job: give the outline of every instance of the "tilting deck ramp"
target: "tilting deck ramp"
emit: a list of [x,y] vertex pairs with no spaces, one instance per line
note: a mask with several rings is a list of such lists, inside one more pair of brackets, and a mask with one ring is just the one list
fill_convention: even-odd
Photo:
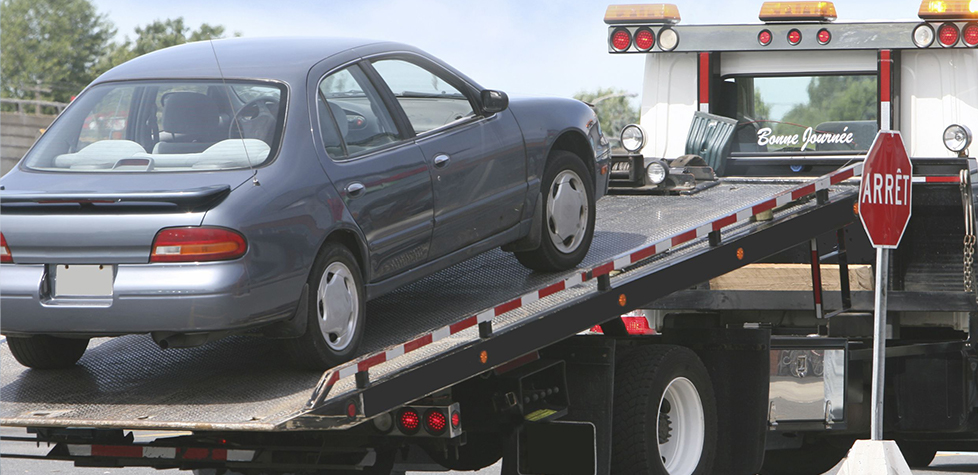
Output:
[[[368,303],[366,332],[359,359],[323,374],[292,369],[278,341],[245,337],[230,338],[196,348],[162,351],[144,334],[95,341],[75,369],[41,371],[25,369],[14,360],[5,344],[0,347],[3,386],[0,390],[0,424],[10,426],[193,430],[273,431],[346,427],[562,339],[613,316],[671,292],[709,278],[850,222],[857,186],[843,181],[861,173],[859,164],[813,181],[729,181],[693,196],[609,196],[598,202],[595,239],[581,268],[563,273],[531,273],[511,256],[496,249]],[[645,277],[669,279],[656,291],[635,293],[627,303],[617,294]],[[708,254],[743,242],[747,245],[715,258]],[[774,209],[774,220],[755,222],[752,216]],[[715,259],[718,265],[707,265],[697,259]],[[707,242],[714,230],[722,241]],[[596,282],[613,274],[600,289]],[[755,238],[775,239],[778,246]],[[356,416],[346,415],[352,403]]]

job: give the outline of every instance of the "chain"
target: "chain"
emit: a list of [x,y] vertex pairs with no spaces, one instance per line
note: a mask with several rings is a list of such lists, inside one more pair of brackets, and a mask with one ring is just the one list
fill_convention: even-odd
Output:
[[972,292],[973,284],[973,258],[976,241],[976,236],[973,234],[966,234],[963,240],[964,247],[963,268],[963,280],[965,292]]

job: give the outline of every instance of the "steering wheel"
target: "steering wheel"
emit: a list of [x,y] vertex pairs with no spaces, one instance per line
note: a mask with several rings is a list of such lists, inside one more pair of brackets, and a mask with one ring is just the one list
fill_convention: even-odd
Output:
[[235,114],[229,126],[229,138],[253,138],[265,141],[266,143],[271,144],[276,124],[276,113],[272,112],[273,108],[277,113],[279,105],[278,99],[268,96],[263,96],[252,100],[243,105]]

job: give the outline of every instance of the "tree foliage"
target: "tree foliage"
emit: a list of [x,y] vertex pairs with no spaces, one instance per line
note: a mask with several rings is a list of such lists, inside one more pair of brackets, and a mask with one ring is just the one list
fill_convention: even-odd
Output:
[[116,30],[103,14],[99,14],[93,4],[87,0],[3,0],[0,4],[0,74],[3,78],[2,95],[6,97],[34,99],[36,88],[41,87],[41,99],[66,102],[95,77],[92,66],[101,58]]
[[630,104],[630,97],[635,96],[621,89],[609,88],[602,88],[592,91],[583,91],[575,94],[574,98],[594,105],[602,131],[606,137],[616,143],[621,131],[625,126],[639,121],[639,108]]
[[224,37],[225,27],[220,25],[212,25],[205,23],[195,30],[185,25],[182,16],[175,19],[157,20],[144,26],[135,28],[136,39],[131,39],[127,36],[123,43],[114,45],[111,50],[96,67],[96,73],[100,74],[122,63],[142,55],[156,50],[189,42],[215,39]]
[[824,76],[813,77],[807,89],[809,99],[807,103],[797,105],[784,115],[782,122],[813,127],[823,122],[838,121],[876,120],[877,108],[877,82],[875,76]]

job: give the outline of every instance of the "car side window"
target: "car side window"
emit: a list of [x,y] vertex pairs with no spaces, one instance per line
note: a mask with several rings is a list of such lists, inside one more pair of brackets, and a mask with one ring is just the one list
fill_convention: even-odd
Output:
[[437,74],[413,63],[398,59],[381,59],[371,64],[387,84],[407,116],[416,133],[420,134],[474,116],[475,112],[467,97]]
[[334,159],[341,159],[348,156],[354,156],[405,138],[397,128],[389,112],[384,105],[378,93],[358,66],[355,65],[326,76],[319,85],[319,112],[320,128],[327,153]]

